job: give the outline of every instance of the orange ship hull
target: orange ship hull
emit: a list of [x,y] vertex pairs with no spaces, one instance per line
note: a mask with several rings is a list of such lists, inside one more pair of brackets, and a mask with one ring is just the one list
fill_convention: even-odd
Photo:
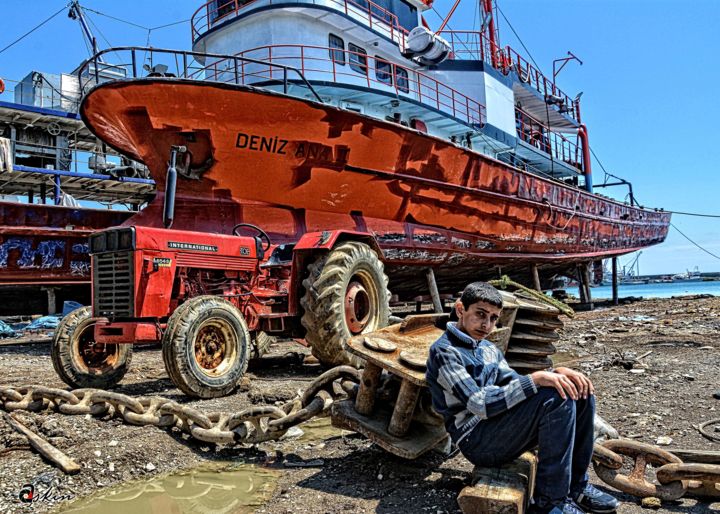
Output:
[[172,145],[186,145],[189,157],[179,168],[174,228],[228,233],[236,223],[251,222],[265,228],[277,242],[294,242],[305,232],[341,229],[366,231],[374,235],[383,251],[393,291],[416,289],[410,286],[418,265],[434,266],[442,289],[453,293],[470,277],[497,276],[496,266],[525,273],[530,262],[542,265],[545,275],[566,271],[576,264],[618,255],[662,242],[667,234],[671,214],[633,207],[513,168],[473,151],[408,128],[326,105],[249,87],[175,79],[157,78],[113,82],[98,86],[86,96],[80,109],[84,121],[96,135],[124,154],[147,164],[160,192],[150,206],[127,223],[159,226],[168,156]]

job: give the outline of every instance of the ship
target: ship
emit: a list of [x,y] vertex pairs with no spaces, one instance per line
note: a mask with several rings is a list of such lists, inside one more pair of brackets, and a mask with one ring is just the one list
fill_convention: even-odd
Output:
[[[441,295],[453,295],[469,281],[506,275],[541,288],[560,275],[586,281],[590,263],[640,250],[666,240],[671,213],[616,201],[594,191],[587,128],[582,121],[579,95],[572,99],[517,51],[500,44],[493,0],[481,0],[482,26],[476,31],[446,31],[447,20],[436,31],[429,28],[422,15],[431,5],[423,0],[399,0],[377,3],[367,0],[294,1],[290,4],[268,0],[214,0],[201,6],[191,18],[192,50],[127,47],[100,50],[79,69],[81,119],[97,137],[126,158],[146,164],[158,190],[154,200],[124,224],[229,234],[239,222],[262,226],[277,247],[292,248],[303,233],[342,230],[370,233],[378,245],[395,300],[411,300],[428,291],[423,269],[433,269]],[[101,77],[108,54],[121,55],[122,78]],[[168,162],[174,149],[183,149],[175,178],[168,182]],[[167,218],[167,204],[173,204],[172,220]]]

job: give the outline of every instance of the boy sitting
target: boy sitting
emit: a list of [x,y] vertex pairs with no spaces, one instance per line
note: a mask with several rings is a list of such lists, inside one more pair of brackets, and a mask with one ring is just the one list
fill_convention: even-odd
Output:
[[474,465],[493,467],[513,460],[528,450],[538,447],[538,468],[530,513],[550,514],[610,513],[618,507],[618,500],[588,484],[587,471],[593,451],[593,427],[595,408],[593,384],[584,374],[567,368],[558,368],[553,371],[538,371],[526,376],[520,375],[509,367],[501,352],[484,338],[494,329],[502,308],[502,298],[496,289],[482,281],[467,285],[455,306],[458,322],[448,322],[446,332],[430,348],[426,376],[435,410],[444,417],[446,430],[463,455]]

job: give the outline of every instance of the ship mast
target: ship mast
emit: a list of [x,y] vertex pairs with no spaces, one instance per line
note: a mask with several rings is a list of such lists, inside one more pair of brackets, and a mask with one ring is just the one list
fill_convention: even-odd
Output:
[[481,33],[486,32],[490,46],[491,54],[491,63],[493,67],[498,68],[499,47],[497,30],[494,18],[494,9],[493,0],[479,0],[482,14],[482,20]]
[[[89,42],[92,49],[92,54],[95,55],[98,53],[97,41],[85,19],[83,12],[78,0],[72,0],[67,7],[69,7],[68,16],[70,19],[77,20],[80,24],[84,35]],[[98,56],[96,60],[100,63],[105,63],[101,56]]]

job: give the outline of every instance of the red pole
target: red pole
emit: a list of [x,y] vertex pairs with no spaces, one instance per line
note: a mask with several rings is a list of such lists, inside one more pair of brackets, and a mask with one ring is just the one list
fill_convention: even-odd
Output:
[[589,192],[593,192],[591,161],[590,148],[588,138],[587,128],[584,124],[580,124],[578,131],[578,136],[582,145],[583,159],[583,168],[585,179],[585,189]]
[[439,34],[445,27],[447,25],[459,4],[461,0],[456,0],[450,11],[446,17],[443,21],[441,25],[434,34]]
[[483,7],[486,14],[489,15],[489,23],[487,28],[488,32],[488,38],[490,43],[491,55],[491,63],[496,69],[498,66],[497,51],[499,47],[496,36],[496,32],[493,14],[493,0],[483,0]]

